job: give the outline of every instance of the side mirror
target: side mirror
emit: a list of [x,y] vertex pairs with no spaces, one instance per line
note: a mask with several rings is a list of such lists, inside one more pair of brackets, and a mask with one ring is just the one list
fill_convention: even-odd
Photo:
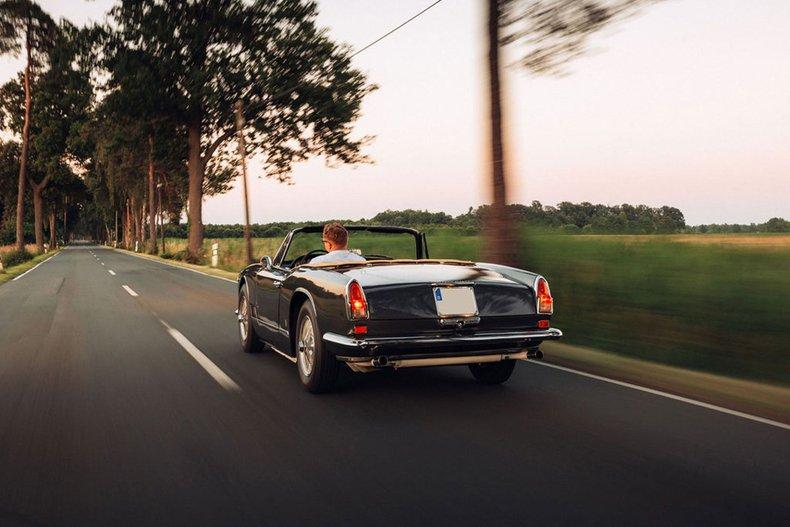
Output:
[[260,261],[261,264],[265,270],[271,270],[272,268],[272,259],[268,256],[263,256]]

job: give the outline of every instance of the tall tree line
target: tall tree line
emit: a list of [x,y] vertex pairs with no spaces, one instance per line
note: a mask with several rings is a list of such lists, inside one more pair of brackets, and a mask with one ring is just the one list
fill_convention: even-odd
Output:
[[189,257],[197,261],[201,256],[203,235],[202,203],[206,196],[227,191],[236,175],[239,160],[235,149],[234,108],[239,103],[245,112],[245,140],[249,154],[262,156],[266,176],[288,182],[293,164],[320,155],[330,164],[368,162],[361,149],[371,138],[354,136],[353,130],[364,96],[375,88],[351,63],[351,47],[333,41],[316,20],[319,8],[314,0],[206,0],[201,2],[153,0],[119,0],[108,13],[107,22],[78,30],[65,21],[55,22],[34,0],[0,0],[0,52],[24,58],[24,71],[0,89],[2,127],[16,138],[0,148],[3,159],[3,216],[8,216],[7,172],[12,165],[18,172],[14,223],[18,248],[24,248],[27,199],[32,200],[35,238],[39,250],[43,249],[45,219],[81,194],[79,227],[91,236],[156,251],[157,225],[168,219],[177,222],[186,211],[189,229]]

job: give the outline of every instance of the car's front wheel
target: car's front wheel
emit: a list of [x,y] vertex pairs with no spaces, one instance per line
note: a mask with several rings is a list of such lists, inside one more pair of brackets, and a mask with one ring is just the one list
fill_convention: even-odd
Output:
[[294,344],[296,348],[297,365],[301,381],[307,390],[313,393],[327,392],[333,388],[337,378],[339,367],[338,361],[325,350],[319,330],[315,311],[311,302],[307,301],[301,307],[297,321],[297,331]]
[[512,376],[516,361],[511,359],[498,362],[471,364],[469,366],[470,371],[477,381],[484,384],[500,384],[505,382]]
[[251,309],[246,287],[242,287],[239,292],[238,309],[238,319],[240,339],[242,350],[246,353],[254,353],[262,351],[265,347],[264,343],[257,337],[252,321]]

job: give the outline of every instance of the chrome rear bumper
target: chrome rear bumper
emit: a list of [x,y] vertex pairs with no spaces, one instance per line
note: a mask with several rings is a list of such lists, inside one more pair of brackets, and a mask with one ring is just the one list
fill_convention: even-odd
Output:
[[396,368],[472,364],[513,359],[518,360],[528,358],[529,349],[535,349],[541,342],[560,338],[563,334],[559,329],[551,328],[546,330],[468,335],[354,338],[333,333],[324,333],[323,339],[338,360],[347,363],[352,370],[364,372],[387,367]]
[[492,333],[479,335],[424,337],[420,336],[398,337],[388,337],[357,339],[329,332],[323,334],[324,340],[333,344],[347,348],[375,349],[379,347],[401,346],[405,347],[412,346],[436,346],[462,344],[515,343],[558,339],[562,337],[562,332],[554,327],[546,330],[505,333]]

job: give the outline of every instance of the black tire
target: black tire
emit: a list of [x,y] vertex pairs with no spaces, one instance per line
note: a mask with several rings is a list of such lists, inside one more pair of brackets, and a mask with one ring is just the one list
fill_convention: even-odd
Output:
[[246,353],[257,353],[265,350],[265,344],[257,337],[251,315],[251,310],[247,294],[246,286],[240,289],[238,303],[240,340],[242,351]]
[[[296,331],[294,342],[294,354],[297,358],[297,368],[300,379],[305,388],[312,393],[320,393],[332,390],[336,382],[339,369],[339,362],[328,353],[323,344],[314,307],[309,300],[302,305],[297,318]],[[312,362],[308,359],[312,353]]]
[[516,361],[511,359],[498,362],[471,364],[469,366],[471,373],[478,382],[491,385],[504,383],[512,376]]

